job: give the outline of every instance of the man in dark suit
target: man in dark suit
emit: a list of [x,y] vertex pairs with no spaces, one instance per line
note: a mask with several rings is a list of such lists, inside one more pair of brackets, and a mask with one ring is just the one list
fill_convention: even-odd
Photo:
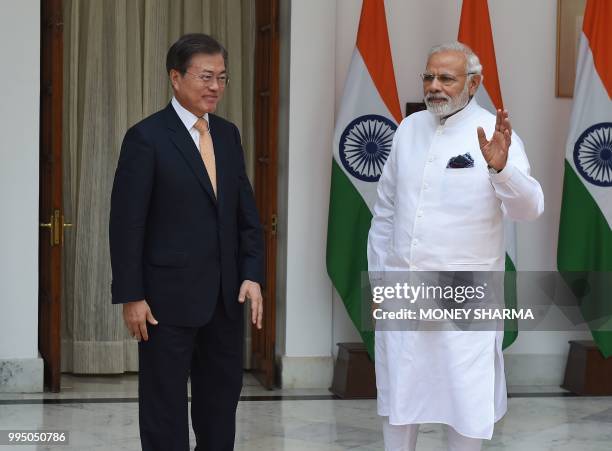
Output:
[[212,114],[228,83],[226,50],[215,39],[203,34],[190,34],[182,37],[169,48],[166,64],[174,95],[169,105],[130,128],[125,135],[115,176],[111,201],[110,246],[113,275],[112,302],[123,304],[123,315],[130,332],[139,342],[139,415],[142,450],[184,451],[189,449],[187,381],[191,379],[192,423],[199,451],[233,450],[235,430],[235,414],[242,384],[243,332],[243,302],[250,299],[252,323],[261,328],[263,308],[260,286],[263,280],[263,237],[251,187],[246,175],[239,131],[235,125]]

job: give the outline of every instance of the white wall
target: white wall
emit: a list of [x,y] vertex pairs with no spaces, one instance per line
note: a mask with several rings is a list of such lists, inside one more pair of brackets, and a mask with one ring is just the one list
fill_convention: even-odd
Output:
[[[328,157],[329,137],[333,132],[334,85],[332,77],[334,66],[334,51],[320,53],[321,48],[327,48],[334,38],[335,19],[328,0],[293,1],[291,12],[291,40],[289,146],[288,237],[287,290],[291,297],[287,302],[287,329],[286,354],[292,356],[329,355],[331,305],[329,301],[330,283],[324,270],[327,214],[327,202],[330,184],[329,177],[321,177],[320,174],[330,174],[332,161]],[[312,32],[312,23],[317,23],[317,33]],[[313,334],[313,329],[320,333]]]
[[[556,266],[556,248],[561,195],[566,133],[571,109],[571,99],[555,98],[556,34],[557,0],[489,0],[489,5],[502,95],[515,129],[525,143],[533,174],[541,183],[546,199],[546,211],[536,222],[518,225],[518,266],[520,270],[554,270]],[[428,48],[437,43],[456,39],[462,0],[386,0],[387,19],[400,103],[403,109],[406,102],[422,100],[421,85],[418,75],[424,68]],[[552,332],[522,333],[506,354],[512,383],[556,383],[561,380],[569,339],[588,338],[589,334]],[[336,11],[337,22],[335,51],[336,57],[335,94],[337,108],[339,102],[354,46],[362,2],[354,0],[337,0]],[[358,340],[358,335],[350,321],[340,300],[334,294],[332,349],[335,354],[337,342]],[[533,371],[534,379],[519,378],[516,368],[539,363],[541,367]],[[531,295],[529,287],[521,287],[519,295],[523,297]]]
[[330,138],[333,132],[335,91],[334,78],[335,5],[328,0],[304,0],[291,2],[288,162],[287,172],[288,184],[287,201],[286,272],[285,315],[284,346],[281,379],[284,387],[327,386],[331,375],[331,285],[325,270],[325,249],[331,164],[330,151]]
[[[3,88],[3,97],[0,103],[0,211],[2,215],[0,228],[0,391],[14,389],[29,378],[22,374],[19,381],[12,380],[10,375],[39,368],[37,339],[38,297],[38,216],[39,82],[39,68],[40,16],[38,0],[23,0],[16,2],[2,2],[0,18],[0,59],[3,63],[3,69],[0,73],[0,84]],[[42,373],[34,375],[35,381],[42,383]]]

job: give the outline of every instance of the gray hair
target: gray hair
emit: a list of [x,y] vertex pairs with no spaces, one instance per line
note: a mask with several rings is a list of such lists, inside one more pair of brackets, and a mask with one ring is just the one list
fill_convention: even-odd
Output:
[[466,72],[472,74],[482,75],[482,66],[478,57],[470,47],[457,41],[445,43],[434,46],[428,51],[428,60],[433,55],[437,53],[449,51],[457,51],[463,53],[466,58]]

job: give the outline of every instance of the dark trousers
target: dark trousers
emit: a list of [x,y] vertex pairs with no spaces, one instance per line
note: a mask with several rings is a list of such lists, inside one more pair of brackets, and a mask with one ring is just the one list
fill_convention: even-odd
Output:
[[191,407],[192,425],[196,438],[196,451],[233,451],[235,434],[235,415],[242,385],[243,355],[243,314],[233,320],[228,317],[220,298],[212,318],[206,325],[199,327],[181,327],[159,324],[155,326],[147,325],[149,341],[139,343],[139,418],[141,442],[143,451],[189,451],[188,400],[187,383],[190,376],[192,401]]

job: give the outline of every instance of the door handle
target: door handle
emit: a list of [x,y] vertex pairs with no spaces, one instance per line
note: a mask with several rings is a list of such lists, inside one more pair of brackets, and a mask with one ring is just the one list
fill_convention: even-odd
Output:
[[59,245],[63,244],[63,233],[65,228],[69,228],[74,227],[72,223],[64,223],[64,217],[58,209],[55,209],[50,219],[49,223],[40,223],[40,228],[48,228],[50,233],[50,245],[52,246]]
[[50,241],[52,247],[53,245],[53,238],[54,236],[53,231],[54,233],[53,226],[53,218],[52,216],[49,223],[41,223],[40,226],[42,228],[48,228],[50,232]]

